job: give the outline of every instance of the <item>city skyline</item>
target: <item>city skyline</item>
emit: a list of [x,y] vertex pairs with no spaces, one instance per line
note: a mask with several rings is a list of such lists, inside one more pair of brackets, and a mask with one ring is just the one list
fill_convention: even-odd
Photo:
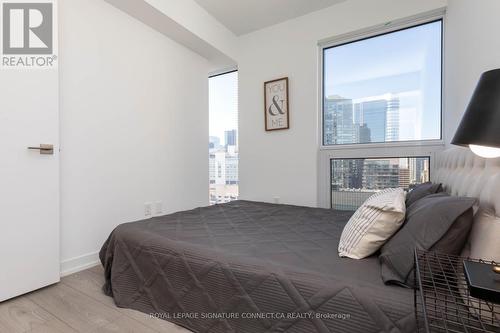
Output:
[[353,210],[357,209],[367,198],[375,192],[383,189],[400,187],[408,190],[418,184],[429,181],[430,157],[405,157],[403,158],[365,158],[343,159],[332,159],[330,168],[331,176],[331,206],[336,209]]
[[441,132],[441,22],[438,21],[399,31],[325,49],[324,54],[324,101],[335,96],[341,96],[356,103],[363,100],[378,99],[386,99],[390,96],[399,100],[399,118],[397,122],[398,134],[398,140],[403,141],[440,139]]
[[239,193],[239,180],[238,129],[238,72],[233,72],[216,76],[209,78],[209,136],[208,140],[209,154],[209,200],[210,204],[214,204],[227,202],[238,199]]
[[[215,148],[216,147],[237,146],[238,146],[237,140],[238,141],[237,135],[238,137],[238,133],[237,129],[231,129],[229,130],[225,130],[223,135],[220,137],[216,135],[209,135],[209,149]],[[230,142],[228,142],[228,137],[230,137]]]
[[377,96],[355,100],[344,98],[341,96],[332,96],[326,99],[324,105],[324,138],[323,142],[325,145],[340,144],[367,143],[372,142],[391,142],[399,140],[399,126],[400,112],[399,108],[400,102],[398,97],[394,97],[389,94],[381,96]]
[[222,145],[220,137],[214,136],[209,136],[209,198],[210,204],[223,203],[238,199],[239,193],[239,157],[237,145],[237,130],[232,130],[226,130],[224,134],[226,144]]
[[[342,159],[332,159],[331,163],[332,173],[332,186],[347,189],[365,189],[378,190],[390,187],[402,187],[407,189],[411,186],[423,182],[428,181],[430,164],[429,157],[398,157],[394,158],[364,158]],[[401,170],[403,170],[404,177],[401,179]]]

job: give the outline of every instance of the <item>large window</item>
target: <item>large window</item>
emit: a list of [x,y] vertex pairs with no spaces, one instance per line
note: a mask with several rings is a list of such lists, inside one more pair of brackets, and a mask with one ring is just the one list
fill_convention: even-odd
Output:
[[437,12],[422,14],[422,16],[348,34],[321,45],[321,75],[322,79],[321,102],[321,116],[322,122],[319,175],[320,206],[346,210],[353,210],[360,206],[371,194],[386,188],[401,187],[408,190],[420,183],[429,181],[434,154],[443,149],[442,134],[442,78],[443,12]]
[[323,146],[333,145],[436,140],[441,140],[442,27],[442,20],[435,21],[350,42],[323,48]]
[[238,172],[238,73],[236,71],[210,77],[209,80],[209,196],[210,204],[229,202],[238,198],[239,193],[238,184],[239,183]]
[[383,189],[400,187],[408,190],[412,188],[417,184],[429,181],[430,177],[430,157],[409,157],[399,158],[362,158],[340,159],[331,159],[330,163],[331,173],[331,207],[340,210],[355,210],[372,194]]

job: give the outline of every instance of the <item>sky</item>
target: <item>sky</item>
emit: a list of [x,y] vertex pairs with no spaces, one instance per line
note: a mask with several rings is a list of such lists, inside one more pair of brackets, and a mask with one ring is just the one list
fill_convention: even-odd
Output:
[[325,97],[337,95],[350,99],[356,102],[371,97],[391,94],[400,98],[400,140],[412,140],[439,139],[441,130],[441,22],[437,21],[416,27],[330,48],[324,50],[324,63]]
[[234,129],[238,129],[238,72],[233,72],[209,78],[209,135],[220,137],[222,146],[225,144],[224,131]]

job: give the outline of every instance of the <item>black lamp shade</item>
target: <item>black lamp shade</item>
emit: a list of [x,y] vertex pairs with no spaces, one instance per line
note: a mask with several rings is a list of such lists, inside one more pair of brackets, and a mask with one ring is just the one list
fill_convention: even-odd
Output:
[[494,69],[486,72],[482,74],[459,126],[451,143],[457,145],[464,146],[475,145],[491,147],[500,147],[500,69]]

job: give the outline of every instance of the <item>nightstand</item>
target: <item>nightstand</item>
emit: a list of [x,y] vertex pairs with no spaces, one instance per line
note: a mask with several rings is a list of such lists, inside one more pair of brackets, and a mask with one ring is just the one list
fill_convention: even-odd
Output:
[[[489,302],[470,296],[463,269],[463,262],[465,258],[438,253],[415,250],[415,279],[417,286],[414,293],[415,311],[418,332],[467,332],[471,333],[482,332],[500,333],[500,305]],[[480,260],[468,259],[473,261],[480,262]]]

